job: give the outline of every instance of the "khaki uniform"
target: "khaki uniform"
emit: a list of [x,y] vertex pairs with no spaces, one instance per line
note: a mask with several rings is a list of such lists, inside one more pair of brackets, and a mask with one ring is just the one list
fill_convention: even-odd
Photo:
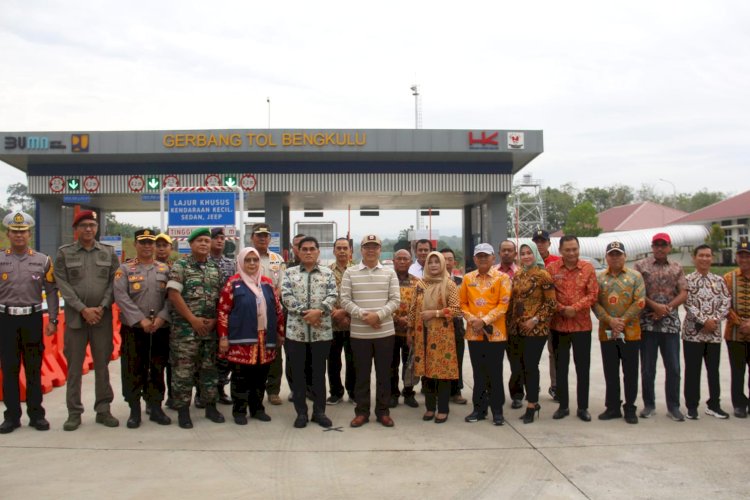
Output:
[[[113,278],[119,266],[118,258],[113,247],[96,241],[92,248],[87,250],[77,242],[62,246],[58,250],[54,265],[54,276],[65,303],[64,308],[66,324],[64,344],[64,353],[68,363],[68,372],[66,398],[69,415],[80,415],[85,410],[81,401],[81,384],[82,368],[85,357],[87,344],[90,344],[95,370],[95,403],[94,408],[97,413],[108,413],[113,399],[113,393],[109,378],[108,365],[113,351],[112,306],[113,300]],[[103,315],[101,321],[93,326],[87,324],[80,313],[87,307],[103,307]]]
[[[149,406],[160,404],[164,396],[164,372],[169,353],[169,313],[167,309],[166,290],[170,270],[167,264],[154,261],[148,265],[133,259],[121,265],[115,275],[114,284],[114,298],[120,310],[121,328],[121,372],[123,397],[131,406],[140,405],[141,395]],[[158,317],[166,321],[167,325],[152,334],[144,331],[139,323],[144,319],[154,319]]]
[[[286,267],[285,263],[280,255],[269,250],[265,255],[260,256],[262,274],[272,280],[275,291],[280,294],[282,280]],[[268,395],[278,395],[280,392],[281,381],[283,372],[283,362],[280,350],[278,354],[271,364],[266,383],[266,391]],[[290,374],[286,374],[288,379]]]
[[21,361],[23,360],[25,371],[27,394],[27,413],[32,421],[45,417],[45,411],[42,405],[41,370],[43,349],[43,332],[42,293],[45,292],[49,313],[49,319],[53,322],[57,320],[59,303],[51,259],[46,255],[30,249],[19,255],[8,249],[0,252],[0,362],[3,372],[3,390],[6,420],[19,421],[21,416],[19,378]]
[[[215,404],[217,400],[217,377],[216,358],[218,347],[217,335],[215,330],[204,336],[197,335],[190,323],[177,312],[175,308],[171,308],[170,357],[172,368],[172,390],[175,409],[185,408],[189,406],[194,380],[194,373],[198,372],[201,397],[206,404]],[[187,306],[196,316],[206,318],[217,318],[217,306],[222,283],[222,271],[213,261],[199,262],[191,255],[174,263],[171,270],[167,287],[180,293]]]

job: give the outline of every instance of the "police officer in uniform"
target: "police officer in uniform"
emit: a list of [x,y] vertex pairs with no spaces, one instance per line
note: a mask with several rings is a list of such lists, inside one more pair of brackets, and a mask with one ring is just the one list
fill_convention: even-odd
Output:
[[114,296],[120,310],[121,328],[121,372],[123,397],[130,407],[130,415],[127,421],[127,428],[138,428],[141,422],[141,396],[145,400],[150,412],[150,420],[162,425],[170,425],[171,419],[162,411],[161,404],[165,393],[164,372],[169,356],[169,314],[166,301],[166,286],[169,276],[169,268],[166,264],[154,261],[155,233],[148,229],[142,229],[134,233],[134,241],[137,257],[121,265],[115,275]]
[[49,321],[44,333],[50,336],[56,332],[59,301],[50,257],[29,248],[30,229],[35,223],[33,218],[22,211],[9,213],[3,220],[11,246],[0,254],[0,364],[3,374],[3,390],[5,407],[4,420],[0,426],[0,434],[9,433],[20,426],[21,411],[19,383],[20,362],[24,360],[27,394],[27,411],[31,426],[41,431],[49,430],[49,426],[42,403],[41,372],[43,346],[42,333],[43,327],[42,298],[44,289],[49,312]]
[[66,400],[69,416],[62,429],[74,432],[80,425],[84,409],[81,399],[81,385],[82,369],[87,346],[90,345],[95,371],[95,400],[96,422],[109,427],[117,427],[120,422],[109,412],[114,396],[109,377],[108,365],[113,351],[112,305],[113,301],[113,282],[119,263],[114,247],[101,243],[95,239],[98,230],[97,213],[92,211],[81,211],[74,219],[73,225],[77,238],[76,242],[61,246],[58,250],[54,265],[54,276],[64,300],[65,324],[64,353],[68,363],[68,374],[66,390]]
[[218,345],[216,330],[218,300],[222,283],[222,273],[218,266],[208,259],[211,241],[209,228],[197,228],[188,237],[192,254],[186,258],[177,260],[172,267],[167,286],[169,300],[172,304],[171,315],[170,352],[172,368],[172,384],[174,405],[178,412],[178,423],[181,428],[193,428],[189,408],[195,372],[199,372],[202,400],[206,405],[205,416],[216,423],[224,423],[224,416],[216,409],[218,376],[216,365]]

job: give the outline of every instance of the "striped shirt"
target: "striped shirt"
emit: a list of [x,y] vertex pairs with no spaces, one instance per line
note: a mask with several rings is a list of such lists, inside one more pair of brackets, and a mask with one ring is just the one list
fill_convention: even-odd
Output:
[[[387,337],[395,334],[392,316],[400,304],[400,290],[398,277],[393,269],[385,268],[379,263],[372,269],[361,263],[348,268],[345,272],[342,279],[340,291],[340,305],[351,315],[351,324],[350,329],[352,338],[370,339]],[[374,329],[362,320],[362,312],[373,311],[377,313],[381,323],[380,328]]]

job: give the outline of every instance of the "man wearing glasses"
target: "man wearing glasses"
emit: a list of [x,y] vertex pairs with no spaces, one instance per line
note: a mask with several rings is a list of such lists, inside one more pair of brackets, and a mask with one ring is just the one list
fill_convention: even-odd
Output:
[[86,210],[79,213],[72,223],[78,241],[59,247],[54,265],[54,276],[64,300],[65,323],[64,352],[68,365],[66,399],[69,416],[63,427],[65,431],[75,431],[80,425],[84,409],[81,398],[82,369],[87,346],[90,345],[95,374],[95,400],[96,422],[108,427],[117,427],[120,423],[109,411],[114,396],[109,377],[108,365],[113,351],[112,305],[114,276],[119,266],[118,258],[113,247],[96,241],[98,225],[96,212]]
[[684,421],[684,416],[680,409],[679,397],[680,387],[680,335],[681,327],[678,311],[679,305],[684,303],[687,297],[687,282],[680,263],[667,260],[672,248],[670,236],[666,233],[658,233],[652,237],[652,255],[637,262],[633,268],[643,276],[646,289],[646,305],[640,320],[642,332],[641,347],[641,364],[642,392],[644,407],[640,415],[642,419],[655,416],[655,392],[654,387],[658,352],[661,352],[666,374],[665,390],[668,416],[675,421]]

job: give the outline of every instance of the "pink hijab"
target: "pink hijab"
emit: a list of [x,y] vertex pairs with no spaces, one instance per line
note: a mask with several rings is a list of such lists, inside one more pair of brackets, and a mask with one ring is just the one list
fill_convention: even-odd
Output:
[[257,299],[258,327],[259,330],[265,330],[267,326],[267,316],[266,312],[267,308],[266,300],[261,288],[261,280],[262,276],[261,265],[259,262],[258,270],[253,276],[244,270],[244,261],[248,254],[252,253],[260,259],[259,251],[252,247],[246,247],[239,251],[236,260],[236,267],[241,278],[245,284],[255,295]]

